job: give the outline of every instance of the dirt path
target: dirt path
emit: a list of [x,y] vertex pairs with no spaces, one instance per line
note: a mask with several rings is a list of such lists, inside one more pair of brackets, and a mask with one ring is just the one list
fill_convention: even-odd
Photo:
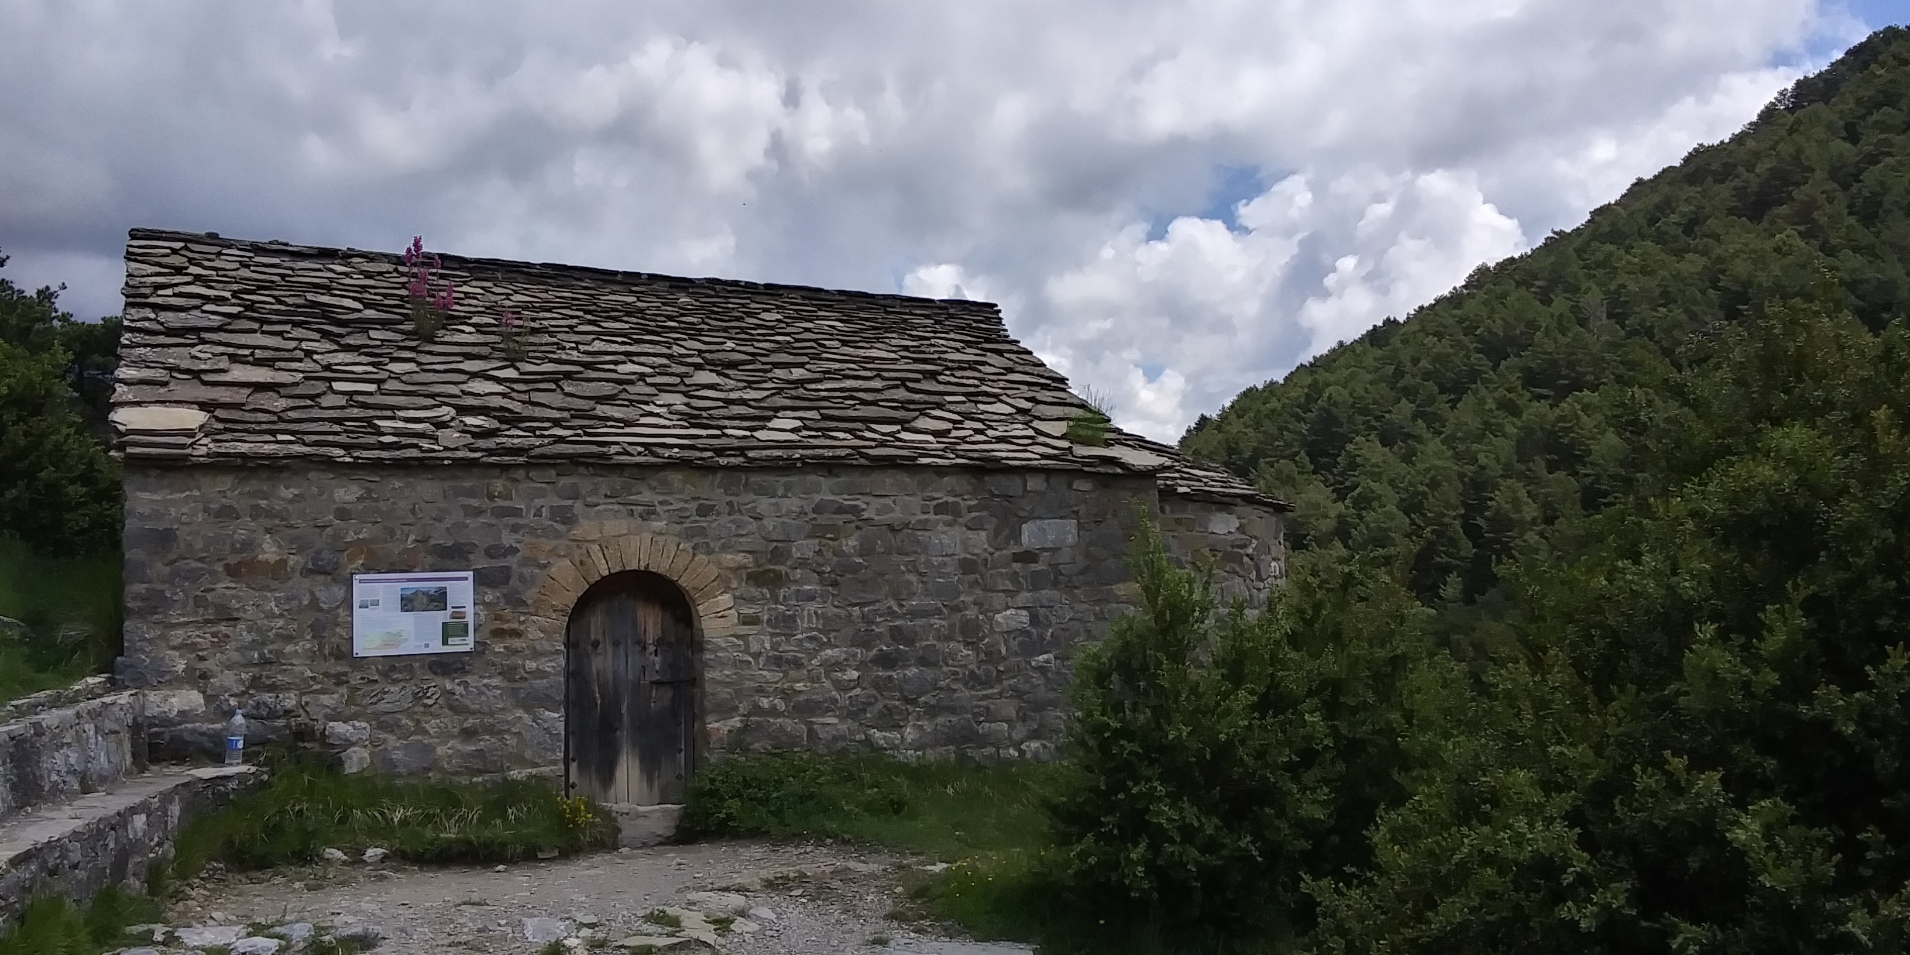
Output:
[[558,924],[527,919],[564,920],[563,935],[598,934],[612,942],[658,931],[643,915],[665,906],[698,907],[687,903],[690,892],[717,890],[739,893],[756,912],[739,925],[756,924],[758,931],[724,934],[721,949],[739,955],[903,952],[927,955],[1008,955],[1028,952],[1028,947],[956,941],[936,936],[932,928],[886,918],[902,897],[901,878],[922,861],[845,847],[737,841],[614,852],[496,868],[420,868],[388,864],[372,867],[359,862],[263,874],[215,877],[193,888],[173,916],[177,925],[305,922],[374,925],[386,939],[376,951],[393,955],[452,953],[519,955],[537,952]]

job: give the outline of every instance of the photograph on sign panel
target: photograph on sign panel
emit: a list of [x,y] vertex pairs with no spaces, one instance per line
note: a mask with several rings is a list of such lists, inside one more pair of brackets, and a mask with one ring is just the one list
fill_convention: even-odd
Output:
[[400,587],[399,592],[399,603],[401,612],[411,613],[420,612],[445,612],[449,605],[448,588],[443,586],[420,586],[418,587]]

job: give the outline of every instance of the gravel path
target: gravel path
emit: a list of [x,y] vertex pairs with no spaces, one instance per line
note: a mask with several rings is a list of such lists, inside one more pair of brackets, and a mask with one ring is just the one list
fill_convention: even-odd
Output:
[[612,942],[657,930],[642,919],[645,913],[665,906],[687,906],[688,893],[713,890],[741,893],[750,905],[773,913],[750,918],[761,930],[723,936],[721,949],[734,955],[823,955],[895,952],[928,955],[1014,955],[1031,951],[1027,946],[966,942],[938,936],[934,927],[887,918],[902,896],[901,878],[922,861],[841,846],[733,841],[613,852],[495,868],[432,868],[354,863],[253,875],[213,876],[192,888],[173,913],[173,924],[318,923],[375,925],[387,939],[376,951],[393,955],[456,953],[519,955],[538,952],[544,942],[531,940],[527,919],[563,919],[578,927],[593,925]]

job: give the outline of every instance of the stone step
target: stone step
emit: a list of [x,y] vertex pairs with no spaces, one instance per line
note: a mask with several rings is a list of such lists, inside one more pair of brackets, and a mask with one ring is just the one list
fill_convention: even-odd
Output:
[[150,865],[169,860],[178,831],[188,822],[225,804],[235,795],[263,780],[264,773],[252,765],[232,767],[167,768],[118,780],[106,788],[62,802],[36,806],[0,823],[0,924],[14,917],[35,891],[50,888],[82,904],[107,885],[121,884],[131,890],[143,890]]
[[681,804],[642,805],[628,804],[613,804],[608,806],[619,826],[619,846],[630,848],[646,848],[675,841],[683,810]]

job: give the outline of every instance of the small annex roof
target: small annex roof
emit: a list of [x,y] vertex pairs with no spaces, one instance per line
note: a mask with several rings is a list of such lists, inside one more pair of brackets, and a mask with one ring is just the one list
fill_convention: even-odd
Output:
[[[456,287],[455,307],[443,329],[426,342],[413,326],[400,256],[135,228],[128,237],[122,338],[112,413],[120,451],[131,462],[257,463],[300,460],[345,463],[591,463],[768,466],[820,463],[1037,468],[1153,474],[1166,492],[1282,507],[1224,470],[1187,459],[1170,447],[1111,428],[1105,448],[1067,440],[1068,421],[1087,408],[1061,377],[1010,336],[994,304],[446,256],[440,274]],[[506,309],[524,324],[523,348],[509,355],[499,330]]]

